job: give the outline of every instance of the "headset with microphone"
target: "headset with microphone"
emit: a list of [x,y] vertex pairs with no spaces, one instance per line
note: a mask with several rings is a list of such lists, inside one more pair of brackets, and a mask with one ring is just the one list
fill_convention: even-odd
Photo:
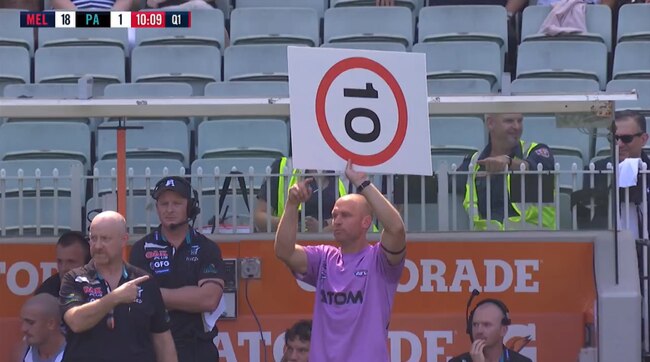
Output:
[[468,301],[466,309],[466,332],[469,336],[472,343],[474,342],[474,339],[472,333],[473,320],[476,309],[482,305],[487,304],[491,304],[495,305],[502,311],[504,316],[501,321],[501,325],[506,326],[511,325],[511,320],[509,316],[509,310],[507,306],[501,300],[489,298],[479,301],[470,313],[469,310],[472,302],[474,298],[481,293],[476,289],[474,289]]
[[200,212],[198,192],[192,188],[191,184],[183,177],[175,176],[168,176],[170,177],[165,177],[158,181],[155,186],[151,195],[157,201],[158,193],[163,189],[167,189],[178,192],[175,188],[177,182],[187,188],[188,192],[187,193],[179,192],[181,194],[188,199],[187,210],[187,218],[183,222],[170,224],[169,227],[172,231],[190,222],[194,223],[194,221]]

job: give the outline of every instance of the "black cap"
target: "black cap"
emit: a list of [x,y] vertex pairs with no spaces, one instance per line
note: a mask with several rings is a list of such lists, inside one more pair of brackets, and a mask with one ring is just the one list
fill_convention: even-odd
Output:
[[190,184],[184,179],[180,177],[176,176],[170,176],[162,179],[158,182],[156,188],[154,189],[152,197],[157,200],[162,193],[166,191],[173,191],[177,193],[183,197],[189,200],[192,198],[192,192]]

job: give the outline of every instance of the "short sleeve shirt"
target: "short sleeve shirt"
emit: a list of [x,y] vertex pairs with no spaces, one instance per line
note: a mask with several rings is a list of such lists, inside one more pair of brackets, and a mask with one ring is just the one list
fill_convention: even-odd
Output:
[[339,248],[327,245],[311,246],[304,247],[308,261],[308,271],[304,274],[296,274],[296,278],[316,288],[309,361],[313,362],[328,361],[347,362],[370,361],[382,362],[389,360],[387,346],[388,328],[393,301],[404,265],[404,261],[395,265],[390,265],[385,254],[381,249],[380,244],[376,243],[355,254],[342,254]]
[[[159,289],[154,280],[147,280],[139,285],[138,298],[132,303],[119,305],[113,310],[112,317],[110,313],[102,318],[93,328],[80,333],[75,333],[65,324],[67,345],[64,354],[63,362],[85,362],[89,361],[106,362],[156,362],[151,336],[151,333],[161,333],[169,330],[168,316]],[[99,274],[92,259],[86,266],[71,271],[63,277],[60,293],[61,311],[63,315],[69,310],[103,297],[110,292],[110,287]],[[145,275],[144,271],[125,263],[119,285]]]
[[[161,288],[175,289],[186,286],[198,286],[199,281],[205,279],[224,279],[224,268],[221,251],[218,245],[193,229],[189,230],[184,243],[177,249],[165,240],[158,228],[133,245],[130,256],[130,262],[152,275]],[[207,339],[214,337],[214,332],[205,332],[201,313],[192,313],[181,311],[169,311],[172,335],[177,343],[192,340],[196,337]]]

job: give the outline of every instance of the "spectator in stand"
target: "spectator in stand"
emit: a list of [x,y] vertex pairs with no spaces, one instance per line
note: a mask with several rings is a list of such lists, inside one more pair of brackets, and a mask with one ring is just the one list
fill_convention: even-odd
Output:
[[43,0],[0,0],[0,8],[13,9],[22,9],[32,11],[43,11]]
[[287,329],[285,333],[285,344],[283,348],[283,356],[281,362],[307,362],[309,355],[312,323],[311,320],[300,320],[294,324],[291,328]]
[[52,7],[56,10],[84,10],[91,9],[117,11],[130,11],[133,7],[133,0],[52,0]]
[[203,0],[146,0],[147,8],[153,9],[174,10],[184,10],[188,11],[191,10],[212,9],[215,7],[209,3],[213,1]]

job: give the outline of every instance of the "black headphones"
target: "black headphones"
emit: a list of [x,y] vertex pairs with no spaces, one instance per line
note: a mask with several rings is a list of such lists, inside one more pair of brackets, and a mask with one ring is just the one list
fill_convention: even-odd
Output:
[[511,325],[511,320],[509,316],[509,310],[507,306],[501,300],[488,298],[478,302],[469,315],[466,322],[467,322],[466,327],[466,332],[469,336],[471,341],[474,341],[472,334],[472,330],[473,320],[474,314],[477,308],[485,304],[491,304],[495,305],[502,311],[504,316],[501,321],[501,325],[506,326]]
[[170,177],[165,177],[158,181],[155,186],[151,195],[154,197],[157,193],[159,189],[165,186],[168,180],[173,180],[177,182],[181,183],[188,187],[191,191],[193,196],[188,200],[187,211],[187,220],[193,220],[197,217],[201,210],[199,206],[199,197],[198,193],[185,178],[178,176],[168,176]]

